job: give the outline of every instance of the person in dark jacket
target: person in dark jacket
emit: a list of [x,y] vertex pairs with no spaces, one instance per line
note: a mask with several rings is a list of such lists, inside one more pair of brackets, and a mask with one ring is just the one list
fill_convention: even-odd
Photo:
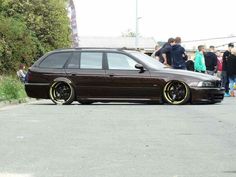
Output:
[[189,71],[194,71],[194,62],[189,56],[188,59],[185,64],[186,64],[186,69]]
[[181,39],[180,37],[176,37],[175,42],[175,43],[172,47],[171,58],[172,56],[172,67],[175,69],[184,69],[184,70],[186,69],[186,65],[185,63],[187,59],[187,54],[186,56],[185,50],[181,45]]
[[233,43],[229,43],[228,46],[228,50],[225,51],[223,55],[223,62],[222,71],[221,78],[222,82],[222,86],[224,86],[225,90],[225,94],[226,98],[228,96],[230,96],[229,91],[229,79],[227,73],[227,64],[228,66],[227,61],[228,59],[231,54],[231,50],[234,48],[234,44]]
[[205,53],[204,58],[205,58],[206,72],[206,73],[210,75],[214,75],[217,71],[217,57],[215,53],[215,48],[214,46],[210,46],[210,51]]
[[227,73],[229,80],[229,86],[230,92],[230,96],[234,97],[235,96],[234,91],[234,86],[236,82],[236,49],[232,49],[231,51],[231,55],[228,57],[227,62]]
[[167,43],[165,43],[161,49],[157,52],[156,51],[156,56],[160,57],[159,58],[159,61],[165,65],[169,65],[171,66],[172,61],[171,57],[172,47],[175,43],[175,39],[173,38],[169,38]]

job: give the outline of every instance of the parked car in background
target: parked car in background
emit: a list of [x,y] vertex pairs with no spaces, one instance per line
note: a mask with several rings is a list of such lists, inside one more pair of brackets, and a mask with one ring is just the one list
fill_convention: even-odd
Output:
[[30,67],[25,85],[26,92],[29,97],[36,98],[50,99],[57,104],[70,104],[74,101],[78,100],[82,104],[91,104],[95,102],[108,102],[112,101],[133,102],[166,103],[176,105],[190,103],[214,103],[221,102],[224,97],[224,90],[221,86],[221,81],[216,77],[190,71],[176,70],[167,68],[158,61],[148,56],[137,51],[117,49],[101,48],[74,48],[70,49],[59,49],[48,53],[39,59]]

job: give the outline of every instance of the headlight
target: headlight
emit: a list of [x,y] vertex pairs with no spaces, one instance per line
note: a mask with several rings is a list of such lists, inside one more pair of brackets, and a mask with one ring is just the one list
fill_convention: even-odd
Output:
[[198,84],[201,82],[192,82],[188,84],[190,87],[198,87]]
[[188,85],[191,87],[206,87],[210,88],[215,87],[215,86],[214,82],[208,81],[203,81],[199,82],[193,82]]
[[199,83],[199,87],[211,87],[209,88],[215,87],[215,86],[214,82],[208,81],[204,81]]

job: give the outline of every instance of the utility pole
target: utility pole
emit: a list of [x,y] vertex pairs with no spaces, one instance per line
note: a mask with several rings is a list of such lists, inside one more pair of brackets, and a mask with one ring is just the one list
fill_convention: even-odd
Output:
[[138,13],[138,0],[136,0],[136,20],[135,18],[136,22],[136,30],[135,43],[135,47],[138,48],[139,44],[139,34],[138,21],[139,20]]
[[78,34],[77,25],[76,10],[74,3],[74,2],[75,1],[71,0],[69,2],[68,8],[68,12],[70,19],[71,26],[72,32],[72,36],[73,46],[71,47],[79,47],[79,43]]

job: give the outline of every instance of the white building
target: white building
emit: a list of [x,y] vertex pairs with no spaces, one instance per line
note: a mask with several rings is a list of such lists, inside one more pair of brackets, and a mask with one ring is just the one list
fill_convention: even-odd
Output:
[[207,49],[208,48],[211,46],[215,46],[216,48],[216,50],[226,50],[229,43],[235,43],[236,45],[236,36],[233,36],[229,37],[224,37],[218,38],[204,39],[200,40],[188,41],[182,42],[183,48],[184,46],[186,50],[196,50],[199,45],[205,45]]
[[[136,48],[135,43],[135,37],[92,37],[80,36],[79,41],[80,47],[95,47],[118,48],[125,48],[134,49]],[[139,37],[139,41],[138,48],[144,51],[146,52],[144,53],[152,53],[156,44],[156,42],[154,38],[150,37],[149,38],[143,37]]]

